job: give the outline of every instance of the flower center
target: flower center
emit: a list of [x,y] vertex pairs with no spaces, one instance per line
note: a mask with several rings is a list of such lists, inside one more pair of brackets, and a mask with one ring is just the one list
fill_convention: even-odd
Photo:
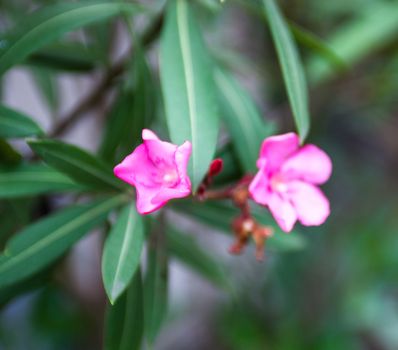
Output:
[[287,192],[288,188],[286,183],[283,178],[280,174],[275,174],[271,179],[271,187],[273,191],[282,193]]
[[165,172],[162,179],[164,184],[168,186],[173,186],[178,180],[178,175],[176,170],[174,169],[170,169]]

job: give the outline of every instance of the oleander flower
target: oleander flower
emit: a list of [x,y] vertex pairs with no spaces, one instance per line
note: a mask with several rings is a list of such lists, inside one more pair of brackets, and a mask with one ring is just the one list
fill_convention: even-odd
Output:
[[114,174],[119,178],[136,188],[137,198],[136,202],[137,210],[140,214],[148,214],[158,209],[166,204],[170,199],[186,197],[191,193],[191,183],[187,173],[187,167],[191,151],[191,144],[188,140],[179,146],[161,140],[151,131],[145,128],[142,133],[143,143],[139,146],[119,164],[114,169]]
[[330,213],[329,201],[318,187],[329,179],[332,171],[332,163],[328,155],[315,145],[310,144],[300,147],[298,137],[294,132],[281,135],[273,136],[264,140],[260,150],[260,154],[256,164],[259,170],[249,186],[249,191],[253,200],[262,205],[268,207],[276,221],[283,231],[290,232],[297,220],[305,226],[316,226],[324,223]]

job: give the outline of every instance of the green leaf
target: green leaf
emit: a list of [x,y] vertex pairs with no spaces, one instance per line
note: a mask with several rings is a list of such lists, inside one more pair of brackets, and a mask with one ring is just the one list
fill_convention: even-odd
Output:
[[144,225],[142,216],[138,214],[134,202],[123,209],[118,218],[105,242],[102,260],[102,274],[105,289],[111,303],[114,304],[118,297],[122,294],[129,284],[140,263],[140,259],[144,241]]
[[231,139],[243,170],[248,172],[252,172],[256,171],[256,161],[258,157],[260,147],[263,140],[272,133],[273,129],[271,125],[266,125],[263,120],[254,102],[250,96],[230,74],[220,70],[216,70],[215,74],[215,78],[220,94],[223,111],[222,115],[225,120],[225,124],[231,135]]
[[43,164],[22,164],[18,166],[10,168],[0,168],[0,198],[9,198],[25,196],[29,196],[52,192],[79,191],[84,190],[84,187],[73,182],[71,179],[55,170]]
[[95,67],[97,62],[93,52],[84,45],[80,43],[75,42],[73,43],[57,43],[46,47],[30,55],[24,63],[30,66],[34,66],[42,68],[65,71],[72,72],[85,72],[93,70]]
[[15,284],[0,289],[0,307],[4,307],[11,301],[17,298],[22,295],[42,288],[48,284],[53,276],[54,270],[51,266],[50,267],[40,271],[30,276],[26,279]]
[[43,219],[25,228],[13,237],[7,244],[4,253],[0,257],[0,288],[10,285],[19,281],[42,269],[62,255],[88,231],[105,220],[109,212],[125,200],[123,196],[117,196],[109,199],[96,201],[96,202],[84,205],[78,205],[65,209]]
[[[102,144],[100,150],[100,154],[106,161],[114,161],[116,152],[119,146],[123,157],[135,147],[142,142],[141,133],[144,128],[149,128],[151,123],[154,118],[156,105],[156,98],[151,73],[142,50],[137,44],[132,64],[130,66],[127,73],[127,80],[124,85],[120,90],[109,117]],[[116,160],[120,160],[118,156]]]
[[4,140],[5,139],[0,138],[0,164],[6,164],[13,165],[17,164],[22,160],[22,156],[8,143]]
[[179,232],[176,228],[169,226],[167,230],[167,235],[168,247],[172,255],[187,266],[207,280],[222,288],[228,288],[229,285],[226,272],[223,268],[220,262],[202,249],[200,247],[193,238],[186,234]]
[[1,250],[4,248],[6,243],[11,236],[13,234],[24,227],[30,223],[32,214],[32,207],[36,204],[34,200],[25,198],[20,199],[9,199],[0,201],[0,242]]
[[[338,27],[339,28],[328,40],[329,45],[334,52],[348,65],[352,65],[365,57],[369,54],[389,43],[396,40],[398,29],[398,4],[395,2],[374,2],[373,6],[365,6],[363,11],[357,17]],[[312,57],[308,63],[308,68],[311,84],[321,83],[340,71],[329,65],[318,57]]]
[[188,1],[183,0],[170,1],[164,30],[161,42],[161,61],[160,59],[162,89],[165,101],[166,117],[171,138],[174,143],[180,144],[187,140],[192,142],[192,153],[189,167],[189,171],[194,193],[202,180],[214,155],[218,132],[218,118],[216,107],[212,65],[195,18],[190,8]]
[[0,137],[9,138],[26,137],[28,136],[41,135],[44,133],[40,128],[31,118],[24,115],[23,114],[2,105],[0,105]]
[[290,32],[287,24],[274,0],[263,0],[265,15],[268,21],[273,39],[279,59],[289,99],[299,136],[303,143],[308,133],[310,122],[307,89],[303,66],[296,46]]
[[[188,215],[192,218],[217,229],[224,233],[232,234],[231,224],[233,219],[240,214],[239,213],[238,209],[227,202],[212,202],[202,203],[185,200],[184,203],[176,203],[172,205],[178,211]],[[305,238],[296,231],[286,234],[285,232],[281,231],[267,212],[266,209],[258,206],[252,206],[252,214],[257,221],[263,225],[269,226],[273,228],[274,232],[273,236],[267,239],[266,248],[277,251],[289,251],[302,249],[305,245]]]
[[316,53],[323,58],[337,69],[342,70],[348,68],[344,61],[330,46],[330,45],[321,38],[315,34],[300,26],[294,23],[290,23],[290,27],[291,31],[298,43],[304,45],[312,50]]
[[29,140],[27,144],[47,163],[70,177],[80,184],[84,184],[94,188],[107,189],[122,189],[125,187],[122,182],[116,179],[113,174],[110,166],[103,162],[99,159],[76,146],[52,140]]
[[128,288],[113,306],[108,305],[106,314],[104,348],[106,350],[139,350],[142,341],[144,328],[143,299],[143,289],[140,269],[138,268],[135,273],[133,278]]
[[167,250],[166,250],[163,232],[153,232],[149,238],[148,253],[147,271],[144,284],[144,308],[145,330],[146,337],[149,342],[153,343],[161,327],[167,311],[168,287],[168,263]]
[[132,4],[108,1],[82,1],[77,3],[61,3],[46,7],[36,12],[25,17],[24,22],[19,24],[16,28],[17,34],[12,33],[10,36],[3,38],[3,44],[4,48],[0,53],[0,75],[16,64],[22,62],[28,55],[53,41],[67,33],[76,29],[96,22],[103,21],[112,17],[123,13],[130,14],[137,11],[138,7]]

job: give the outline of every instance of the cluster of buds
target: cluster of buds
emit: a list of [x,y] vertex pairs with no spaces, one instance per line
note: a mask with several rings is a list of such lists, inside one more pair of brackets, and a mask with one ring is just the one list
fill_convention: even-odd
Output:
[[230,247],[229,252],[233,254],[240,254],[245,246],[247,245],[250,237],[254,240],[256,247],[256,256],[257,260],[263,260],[264,256],[264,247],[266,239],[272,236],[273,232],[272,228],[260,224],[252,217],[249,204],[250,195],[248,187],[252,177],[247,176],[241,180],[237,187],[231,191],[231,198],[233,202],[241,211],[241,215],[234,219],[232,224],[232,228],[236,238],[235,243]]
[[251,237],[256,245],[256,256],[257,260],[264,260],[264,248],[266,239],[272,236],[274,230],[270,227],[261,225],[251,214],[249,201],[250,199],[249,186],[253,179],[253,175],[246,175],[235,185],[225,190],[209,190],[209,187],[213,181],[213,177],[222,171],[222,159],[216,159],[211,164],[204,180],[201,184],[197,196],[200,201],[212,199],[230,199],[235,206],[240,210],[240,215],[232,220],[232,227],[235,237],[235,241],[228,250],[232,254],[241,254],[248,243]]

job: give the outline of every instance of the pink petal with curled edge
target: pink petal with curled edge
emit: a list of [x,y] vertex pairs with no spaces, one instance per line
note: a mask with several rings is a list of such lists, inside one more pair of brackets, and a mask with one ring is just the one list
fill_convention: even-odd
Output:
[[330,206],[328,200],[320,189],[311,184],[300,181],[292,181],[288,183],[288,195],[297,213],[298,218],[301,223],[306,226],[317,226],[323,224],[326,220],[330,213]]
[[322,150],[314,145],[310,144],[303,147],[298,151],[286,160],[281,169],[284,178],[288,180],[295,180],[293,179],[301,180],[315,184],[323,184],[328,180],[332,172],[332,163],[330,157]]
[[299,146],[299,139],[297,134],[291,132],[285,134],[273,136],[266,138],[263,142],[260,151],[260,155],[257,164],[258,168],[262,166],[263,159],[266,159],[267,163],[268,170],[272,172],[278,169],[286,159],[289,156],[297,150]]
[[267,205],[270,197],[272,193],[271,192],[269,188],[269,180],[263,166],[263,168],[259,170],[254,178],[251,182],[249,186],[249,190],[250,194],[254,201],[258,203],[263,205]]
[[138,183],[144,184],[150,187],[155,187],[159,185],[156,181],[156,177],[150,175],[157,174],[157,171],[153,164],[149,161],[146,150],[145,146],[141,144],[129,155],[125,157],[121,163],[114,167],[114,173],[117,177],[131,185],[134,186]]
[[148,129],[143,129],[142,132],[142,138],[144,141],[149,140],[160,140],[156,134],[152,131]]
[[136,188],[137,197],[136,202],[137,211],[143,215],[151,213],[155,211],[166,204],[167,201],[157,201],[156,204],[153,200],[159,193],[159,188],[150,188],[143,186],[137,185]]
[[268,206],[272,215],[282,230],[289,233],[292,229],[297,219],[297,215],[295,209],[289,201],[283,198],[277,193],[272,193],[268,201]]

